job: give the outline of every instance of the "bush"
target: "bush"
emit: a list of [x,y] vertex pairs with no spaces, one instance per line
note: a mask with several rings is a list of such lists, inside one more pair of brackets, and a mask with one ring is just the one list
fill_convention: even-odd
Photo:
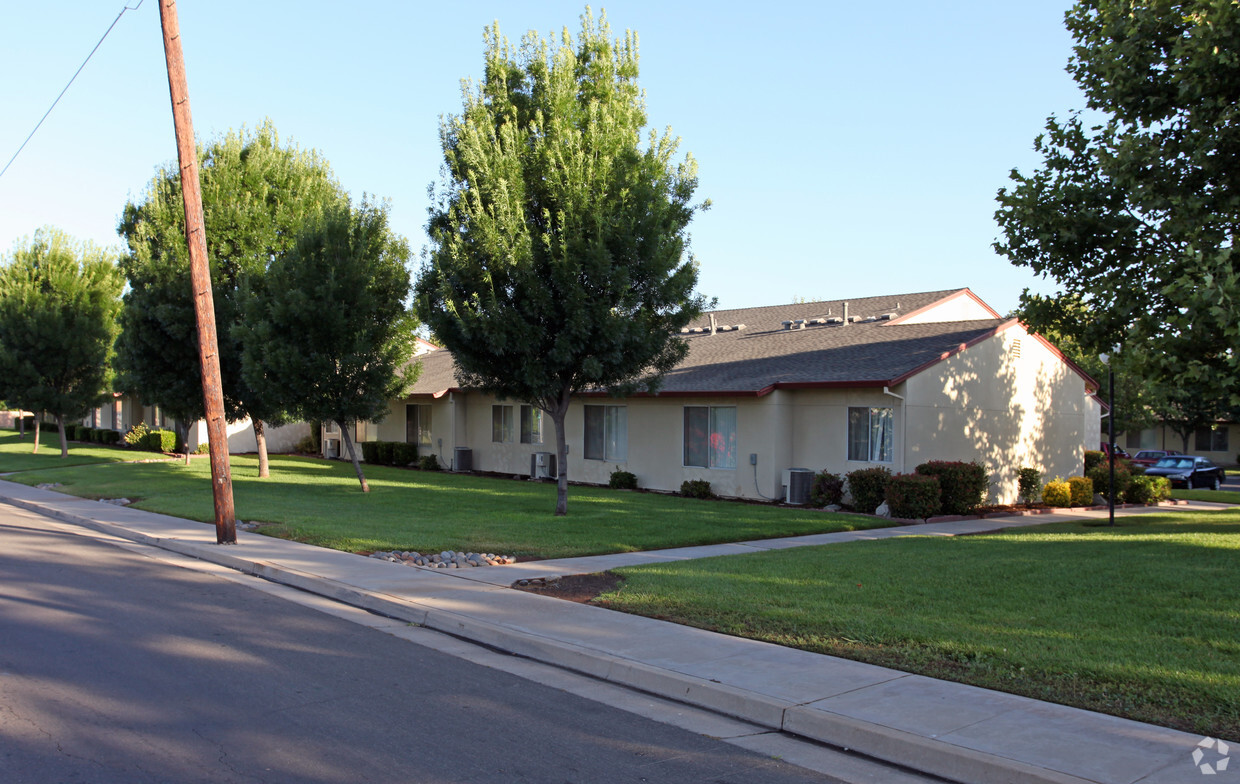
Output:
[[[1109,500],[1110,473],[1109,462],[1105,461],[1096,466],[1087,473],[1088,478],[1092,481],[1094,490]],[[1115,464],[1115,480],[1116,498],[1121,499],[1125,497],[1128,489],[1134,478],[1132,471],[1132,464],[1118,459]]]
[[195,450],[195,454],[209,454],[210,448],[209,441],[204,441],[197,446]]
[[1073,507],[1084,507],[1093,505],[1094,489],[1093,481],[1085,477],[1077,476],[1068,478],[1070,497],[1070,502]]
[[383,465],[395,465],[395,442],[385,441],[376,442],[377,446],[378,462]]
[[379,455],[378,442],[361,442],[356,445],[360,446],[362,454],[362,460],[367,463],[374,464],[379,464]]
[[829,505],[840,505],[843,497],[843,478],[836,474],[824,471],[815,475],[812,481],[810,493],[810,499],[811,505],[820,508]]
[[64,427],[66,439],[69,440],[74,441],[78,440],[78,430],[82,428],[83,426],[75,424],[66,424]]
[[321,440],[317,440],[311,435],[300,439],[294,446],[292,451],[296,454],[319,454],[316,444],[321,444]]
[[1154,487],[1154,477],[1138,476],[1132,478],[1122,497],[1124,502],[1134,504],[1149,504],[1153,497]]
[[1155,502],[1164,501],[1171,499],[1171,484],[1169,478],[1160,476],[1155,477],[1144,477],[1152,481],[1151,501]]
[[[93,432],[93,428],[82,426],[76,428],[75,436],[77,441],[88,442],[92,440]],[[66,432],[68,428],[66,425]]]
[[22,423],[24,427],[25,431],[29,432],[33,430],[35,417],[32,415],[28,416],[22,417]]
[[437,471],[441,470],[440,464],[436,455],[432,454],[422,456],[418,460],[418,468],[422,470]]
[[637,489],[638,483],[636,475],[630,472],[617,469],[610,474],[609,481],[609,487],[613,489],[626,489],[630,490]]
[[106,439],[106,436],[109,430],[105,428],[94,428],[91,434],[90,441],[97,443],[104,443]]
[[123,440],[127,446],[138,448],[145,448],[149,429],[144,422],[140,422],[133,426],[123,435]]
[[886,488],[886,499],[892,516],[911,519],[924,519],[939,513],[941,506],[941,490],[939,477],[933,475],[915,474],[898,474],[891,477]]
[[847,474],[849,490],[853,500],[853,506],[855,510],[864,513],[873,513],[884,500],[886,488],[891,478],[891,472],[886,467],[874,467],[856,470]]
[[684,480],[679,491],[681,496],[692,498],[707,499],[715,497],[709,481],[704,479]]
[[146,448],[151,451],[169,453],[176,452],[178,447],[178,439],[177,435],[174,431],[164,430],[152,430],[147,434]]
[[989,478],[984,466],[976,462],[944,461],[929,461],[916,467],[916,474],[938,477],[941,496],[941,513],[951,515],[965,515],[973,513],[982,503],[986,496],[989,485]]
[[392,464],[401,467],[412,465],[418,461],[418,445],[414,443],[398,442],[393,442],[392,447]]
[[1036,503],[1038,499],[1042,478],[1040,473],[1036,468],[1024,467],[1018,471],[1018,483],[1019,497],[1023,499],[1026,504]]
[[1068,483],[1058,477],[1044,485],[1042,492],[1043,502],[1052,507],[1066,507],[1070,506],[1071,500],[1071,491]]
[[1107,457],[1105,452],[1098,450],[1086,450],[1084,454],[1084,471],[1086,475],[1097,465],[1108,462]]

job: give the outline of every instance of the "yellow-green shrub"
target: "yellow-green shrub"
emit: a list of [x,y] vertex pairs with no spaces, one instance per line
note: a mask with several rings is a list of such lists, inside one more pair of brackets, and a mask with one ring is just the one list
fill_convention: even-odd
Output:
[[1042,501],[1049,506],[1056,507],[1066,507],[1070,505],[1071,501],[1071,492],[1069,484],[1060,477],[1056,477],[1055,479],[1045,484],[1042,490]]
[[1067,481],[1070,491],[1070,502],[1073,507],[1082,507],[1091,506],[1093,502],[1094,492],[1092,480],[1086,477],[1080,476],[1070,477]]

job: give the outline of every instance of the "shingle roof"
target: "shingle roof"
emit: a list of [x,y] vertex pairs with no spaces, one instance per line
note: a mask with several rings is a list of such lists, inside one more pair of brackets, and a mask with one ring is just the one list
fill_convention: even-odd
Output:
[[[689,326],[692,331],[680,337],[689,342],[689,354],[683,362],[665,376],[659,394],[679,395],[730,394],[763,394],[778,386],[879,386],[894,383],[970,343],[995,333],[1003,319],[903,324],[881,317],[892,313],[896,319],[962,292],[957,290],[716,311],[704,315]],[[440,395],[458,386],[451,354],[443,349],[419,356],[423,369],[412,393]],[[846,324],[813,322],[842,319],[846,301],[850,317],[859,317],[862,321]],[[786,328],[783,322],[810,321],[802,328]],[[711,314],[717,328],[713,335],[709,331]]]

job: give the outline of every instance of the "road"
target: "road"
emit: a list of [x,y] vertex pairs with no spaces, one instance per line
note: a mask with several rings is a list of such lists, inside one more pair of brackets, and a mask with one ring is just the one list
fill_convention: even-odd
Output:
[[784,784],[833,781],[820,774],[457,657],[280,597],[271,587],[256,591],[241,577],[179,567],[158,551],[106,543],[25,511],[0,504],[0,782],[64,782],[483,782],[755,782]]

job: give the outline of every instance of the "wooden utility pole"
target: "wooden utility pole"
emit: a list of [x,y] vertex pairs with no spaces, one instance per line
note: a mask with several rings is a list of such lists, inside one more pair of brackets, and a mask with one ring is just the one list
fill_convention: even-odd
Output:
[[228,457],[228,448],[212,290],[206,244],[199,173],[175,0],[160,0],[160,10],[186,220],[186,236],[190,256],[192,285],[199,340],[199,355],[209,443],[217,544],[236,544],[235,515]]

